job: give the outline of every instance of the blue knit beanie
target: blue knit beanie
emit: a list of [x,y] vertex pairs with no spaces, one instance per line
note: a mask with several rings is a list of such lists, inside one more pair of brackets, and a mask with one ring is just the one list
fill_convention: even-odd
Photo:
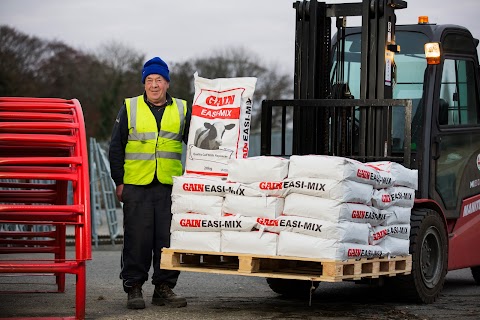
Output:
[[153,74],[158,74],[162,76],[169,82],[170,82],[169,71],[167,64],[160,58],[158,57],[154,57],[146,62],[143,67],[142,74],[142,83],[145,83],[145,79],[148,75]]

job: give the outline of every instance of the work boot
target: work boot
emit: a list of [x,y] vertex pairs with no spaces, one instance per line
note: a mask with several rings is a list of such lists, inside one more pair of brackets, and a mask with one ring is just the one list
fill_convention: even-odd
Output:
[[180,308],[181,307],[186,307],[187,303],[186,299],[175,294],[170,287],[166,284],[159,284],[161,285],[156,285],[154,291],[152,299],[152,304],[154,305],[161,306],[166,305],[172,307]]
[[145,304],[142,293],[142,286],[138,284],[134,284],[129,291],[128,294],[127,308],[130,309],[143,309],[145,308]]

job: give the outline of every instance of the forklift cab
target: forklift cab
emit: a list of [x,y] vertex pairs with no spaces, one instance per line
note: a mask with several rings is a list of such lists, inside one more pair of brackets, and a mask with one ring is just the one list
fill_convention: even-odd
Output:
[[[476,47],[478,43],[465,28],[450,25],[440,26],[433,24],[420,24],[396,27],[396,42],[400,48],[400,52],[395,53],[395,74],[393,78],[393,99],[412,99],[411,148],[411,167],[417,169],[421,172],[418,198],[430,198],[439,203],[448,218],[459,218],[461,200],[477,193],[471,186],[470,181],[461,181],[468,176],[474,185],[479,177],[479,169],[475,167],[471,171],[467,165],[469,161],[475,164],[480,153],[480,118],[478,64]],[[361,33],[360,28],[347,28],[344,41],[343,80],[348,86],[353,97],[360,97]],[[392,110],[391,154],[401,154],[404,149],[404,115],[400,107]],[[331,83],[336,83],[341,61],[337,61],[340,40],[334,37],[332,54]],[[425,53],[426,43],[440,43],[441,57],[435,64],[428,64]],[[360,124],[360,113],[356,112],[356,122]]]

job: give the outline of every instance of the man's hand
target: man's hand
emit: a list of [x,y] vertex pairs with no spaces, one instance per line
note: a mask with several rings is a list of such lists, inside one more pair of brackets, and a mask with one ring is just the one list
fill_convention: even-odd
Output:
[[117,198],[120,202],[124,202],[122,200],[122,194],[124,186],[124,184],[121,184],[116,187],[116,194]]

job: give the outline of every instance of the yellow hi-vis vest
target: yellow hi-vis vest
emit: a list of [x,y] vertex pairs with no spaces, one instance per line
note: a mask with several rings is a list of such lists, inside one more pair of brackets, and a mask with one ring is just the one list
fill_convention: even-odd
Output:
[[172,104],[165,107],[160,126],[160,132],[158,129],[155,117],[152,113],[149,106],[145,103],[143,95],[133,98],[125,99],[128,121],[129,134],[125,151],[124,178],[124,184],[147,185],[153,181],[155,174],[155,168],[157,179],[164,184],[173,184],[172,176],[178,176],[182,175],[183,171],[181,160],[182,148],[182,138],[185,124],[186,106],[186,101],[174,98]]

